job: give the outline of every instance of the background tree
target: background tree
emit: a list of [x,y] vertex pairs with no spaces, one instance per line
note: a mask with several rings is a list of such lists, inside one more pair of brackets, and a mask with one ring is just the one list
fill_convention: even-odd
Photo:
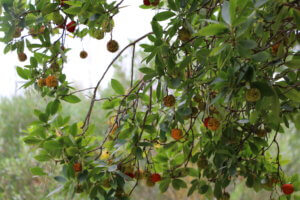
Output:
[[[270,191],[270,198],[291,199],[293,192],[299,190],[299,177],[286,175],[282,168],[282,158],[278,138],[284,131],[284,127],[292,126],[299,118],[299,56],[295,48],[299,38],[299,1],[238,0],[222,1],[193,0],[143,1],[141,8],[158,10],[151,23],[153,32],[147,33],[121,49],[113,37],[114,17],[119,12],[124,0],[111,2],[91,0],[74,1],[70,0],[51,1],[41,0],[33,2],[2,0],[1,30],[5,33],[1,41],[7,44],[3,52],[16,51],[20,61],[26,61],[29,57],[26,53],[30,51],[30,64],[17,68],[17,73],[24,79],[29,81],[23,87],[34,86],[40,93],[42,97],[47,96],[53,98],[44,109],[37,109],[33,111],[39,119],[29,127],[24,142],[36,148],[36,160],[40,162],[50,162],[58,164],[62,167],[62,173],[55,178],[62,184],[47,196],[63,191],[69,199],[77,193],[86,193],[92,199],[128,199],[134,190],[144,179],[149,187],[159,183],[160,192],[164,192],[171,186],[177,190],[188,187],[188,196],[198,192],[208,198],[229,199],[228,186],[241,176],[246,180],[246,185],[257,191],[264,189]],[[96,39],[102,39],[108,33],[107,51],[117,54],[97,83],[93,90],[86,116],[82,121],[70,122],[70,117],[65,117],[58,112],[63,106],[62,101],[79,104],[80,100],[75,94],[81,92],[70,85],[63,70],[69,50],[64,47],[67,33],[82,38],[90,36]],[[107,73],[122,54],[132,47],[132,65],[129,86],[115,79],[111,79],[111,85],[115,93],[109,97],[99,97],[98,90]],[[109,124],[108,129],[101,128],[105,136],[101,137],[91,119],[96,104],[103,101],[102,109],[109,110],[107,117]],[[143,60],[148,66],[139,69],[145,76],[136,79],[134,75],[136,46],[147,37],[149,43],[140,45],[147,54]],[[36,166],[30,171],[35,175],[50,175],[48,170]],[[268,152],[275,146],[277,151],[274,156]],[[81,52],[81,58],[88,57],[88,52]]]

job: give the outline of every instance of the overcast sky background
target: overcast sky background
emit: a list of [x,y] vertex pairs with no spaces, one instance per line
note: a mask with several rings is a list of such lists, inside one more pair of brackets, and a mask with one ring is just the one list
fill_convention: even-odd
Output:
[[[118,53],[111,53],[106,50],[106,44],[110,37],[108,33],[103,40],[98,40],[87,37],[82,41],[79,39],[74,39],[67,36],[66,47],[73,49],[68,52],[68,61],[65,65],[64,72],[67,76],[67,80],[72,83],[72,85],[82,88],[86,88],[95,86],[97,82],[110,62]],[[151,31],[150,21],[155,13],[155,10],[138,8],[144,0],[125,0],[122,5],[126,5],[129,7],[122,8],[119,14],[115,16],[114,20],[115,22],[115,27],[113,31],[113,39],[118,40],[121,49],[127,45],[130,41],[134,40]],[[22,94],[22,89],[19,89],[25,81],[19,78],[16,72],[16,66],[22,66],[29,63],[29,59],[24,63],[20,63],[15,52],[4,55],[3,50],[5,46],[3,43],[0,43],[0,62],[1,60],[0,72],[1,76],[0,81],[0,97],[8,97],[15,95]],[[78,56],[83,47],[89,54],[86,59],[82,59]],[[106,78],[101,88],[105,87],[110,79],[110,78],[113,73],[113,68]],[[126,54],[130,54],[133,50],[129,48]],[[123,68],[130,67],[125,65],[124,64]]]

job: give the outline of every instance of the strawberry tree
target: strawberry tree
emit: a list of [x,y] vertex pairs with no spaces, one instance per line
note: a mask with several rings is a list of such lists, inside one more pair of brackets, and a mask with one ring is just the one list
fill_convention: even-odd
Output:
[[[270,191],[270,199],[292,199],[294,191],[299,190],[300,181],[297,175],[291,176],[286,175],[281,166],[281,161],[284,156],[280,150],[278,136],[284,133],[284,128],[299,123],[300,87],[299,75],[300,57],[299,53],[300,3],[296,0],[143,0],[139,9],[155,9],[156,11],[151,22],[152,32],[146,33],[124,47],[120,47],[113,34],[115,16],[131,2],[126,0],[111,1],[101,0],[1,0],[1,10],[0,23],[2,35],[1,42],[5,43],[4,53],[15,52],[19,60],[23,62],[29,60],[24,66],[17,67],[17,74],[27,81],[22,87],[34,87],[42,97],[48,97],[52,99],[44,110],[33,110],[38,119],[27,129],[28,135],[22,139],[36,151],[35,159],[40,162],[54,162],[63,170],[53,178],[58,181],[58,188],[47,196],[63,191],[68,198],[80,193],[88,195],[90,199],[129,199],[137,185],[144,184],[150,187],[157,184],[163,193],[171,186],[175,189],[188,188],[188,196],[198,192],[209,199],[230,199],[230,191],[226,188],[238,178],[246,180],[246,185],[256,191],[265,190]],[[62,101],[75,104],[81,101],[77,94],[83,90],[77,90],[67,80],[68,75],[64,73],[64,66],[72,49],[65,48],[65,40],[90,37],[96,40],[108,39],[106,49],[116,55],[93,89],[89,107],[80,122],[70,123],[70,117],[61,116]],[[112,78],[111,85],[115,94],[108,98],[99,99],[97,95],[100,85],[115,62],[130,48],[132,52],[132,66],[129,87]],[[105,130],[95,130],[91,120],[94,107],[99,101],[103,102],[103,109],[108,110],[107,120],[110,126]],[[135,57],[136,46],[146,53],[142,62],[148,67],[139,68],[135,64]],[[32,174],[54,176],[38,167],[31,168]],[[134,79],[137,68],[142,75],[141,79]],[[82,51],[79,57],[84,58],[88,57],[88,52]],[[274,156],[268,151],[274,146],[277,152]]]

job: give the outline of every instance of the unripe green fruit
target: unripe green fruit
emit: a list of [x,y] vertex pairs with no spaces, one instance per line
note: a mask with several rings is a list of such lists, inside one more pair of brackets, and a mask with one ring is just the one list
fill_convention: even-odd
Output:
[[102,30],[96,29],[98,30],[94,30],[92,34],[92,37],[96,38],[96,39],[100,40],[104,38],[104,32]]
[[190,31],[184,28],[183,28],[179,30],[178,33],[178,37],[181,41],[186,42],[190,40],[192,35],[191,35]]

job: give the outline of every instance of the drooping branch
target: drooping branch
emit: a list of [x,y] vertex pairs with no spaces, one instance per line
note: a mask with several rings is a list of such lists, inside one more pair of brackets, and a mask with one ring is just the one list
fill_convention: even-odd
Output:
[[108,66],[98,82],[97,83],[95,88],[93,94],[90,105],[88,112],[85,118],[84,123],[82,127],[83,131],[81,135],[84,135],[87,130],[87,129],[89,125],[90,119],[94,105],[96,98],[96,94],[99,87],[101,83],[105,77],[109,70],[118,59],[123,53],[126,50],[130,47],[134,45],[145,38],[149,35],[153,33],[151,32],[150,32],[137,39],[136,40],[129,44],[120,51],[116,57],[115,55],[115,57]]

